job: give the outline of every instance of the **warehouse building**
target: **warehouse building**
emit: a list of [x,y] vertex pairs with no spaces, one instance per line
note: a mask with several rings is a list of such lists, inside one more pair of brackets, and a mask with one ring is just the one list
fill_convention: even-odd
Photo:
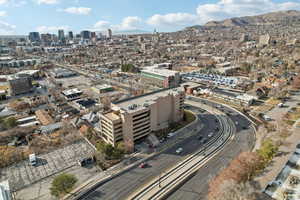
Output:
[[139,96],[117,102],[111,105],[112,111],[108,113],[100,115],[101,125],[100,129],[103,140],[115,146],[118,142],[123,141],[130,152],[134,150],[134,142],[149,135],[153,131],[157,131],[168,127],[172,123],[180,121],[182,119],[184,112],[183,108],[185,96],[184,87],[169,89],[165,89]]
[[145,69],[141,70],[141,75],[142,81],[146,84],[150,84],[155,85],[159,87],[166,88],[178,87],[180,83],[180,74],[179,72],[163,68],[159,68],[155,66],[153,67],[146,67]]

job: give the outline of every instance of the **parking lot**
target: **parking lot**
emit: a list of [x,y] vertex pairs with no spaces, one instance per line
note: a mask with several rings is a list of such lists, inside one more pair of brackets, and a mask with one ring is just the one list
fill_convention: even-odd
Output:
[[234,88],[238,85],[238,79],[234,77],[227,77],[219,75],[209,74],[204,74],[197,72],[190,72],[192,73],[187,73],[182,75],[183,79],[189,81],[201,82],[205,82],[212,83],[216,85],[222,85]]
[[6,168],[1,169],[0,174],[0,181],[6,180],[8,179],[12,190],[15,191],[19,190],[23,188],[41,180],[47,177],[62,171],[75,165],[77,165],[77,160],[85,157],[93,153],[93,148],[89,144],[84,141],[80,141],[59,149],[58,149],[49,153],[37,156],[37,166],[30,166],[28,159],[21,162]]

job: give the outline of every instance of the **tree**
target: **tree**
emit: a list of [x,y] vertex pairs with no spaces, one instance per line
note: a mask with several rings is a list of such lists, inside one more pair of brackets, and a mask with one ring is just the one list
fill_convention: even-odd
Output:
[[278,146],[274,144],[274,142],[270,139],[266,139],[262,144],[261,148],[256,152],[262,157],[262,158],[266,163],[273,159],[273,158],[278,151]]
[[222,185],[228,181],[233,181],[233,182],[238,184],[245,183],[251,180],[251,179],[257,172],[259,170],[262,168],[262,162],[260,157],[257,153],[253,152],[242,152],[244,153],[239,154],[235,159],[230,162],[229,166],[220,172],[216,177],[211,180],[209,184],[209,188],[208,199],[211,200],[217,200],[222,199],[223,195],[223,190]]
[[61,196],[70,192],[78,180],[74,175],[70,174],[63,173],[54,178],[53,182],[52,182],[50,190],[52,195],[57,197]]
[[3,120],[3,124],[6,129],[9,129],[15,127],[17,125],[16,118],[14,117],[11,117],[7,118]]

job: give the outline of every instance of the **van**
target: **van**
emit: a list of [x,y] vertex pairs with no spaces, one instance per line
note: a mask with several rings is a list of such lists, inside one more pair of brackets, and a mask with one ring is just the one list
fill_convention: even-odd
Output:
[[35,154],[30,154],[29,157],[29,162],[31,166],[36,166],[37,163],[37,159]]

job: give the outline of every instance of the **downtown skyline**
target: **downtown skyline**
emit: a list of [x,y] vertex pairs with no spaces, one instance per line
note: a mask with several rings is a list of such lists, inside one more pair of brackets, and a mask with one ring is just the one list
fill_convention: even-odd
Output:
[[207,22],[213,20],[222,20],[227,18],[254,15],[283,10],[300,10],[300,2],[296,0],[224,0],[214,1],[204,0],[175,1],[169,0],[161,1],[155,0],[151,1],[127,0],[113,0],[104,2],[81,0],[0,0],[0,35],[25,35],[32,31],[37,31],[41,33],[57,33],[58,29],[62,29],[66,31],[80,32],[81,30],[100,31],[105,31],[109,28],[115,32],[119,32],[140,30],[152,32],[155,29],[161,32],[176,31],[188,26],[205,24]]

